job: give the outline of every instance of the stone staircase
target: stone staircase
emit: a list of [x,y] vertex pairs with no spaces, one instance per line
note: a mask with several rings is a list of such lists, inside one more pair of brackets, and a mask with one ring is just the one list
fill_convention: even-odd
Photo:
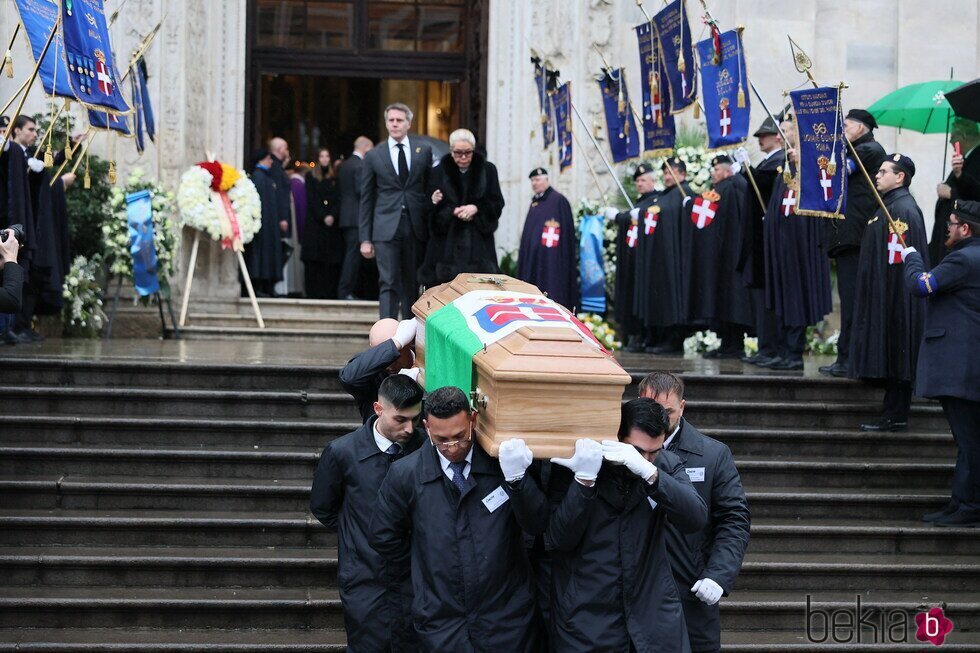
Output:
[[[216,651],[344,651],[342,610],[336,590],[336,541],[308,512],[309,486],[323,444],[357,426],[356,410],[338,385],[336,365],[208,362],[100,358],[24,357],[5,360],[0,394],[0,651]],[[914,638],[914,614],[924,606],[943,605],[956,626],[944,649],[980,651],[980,541],[974,529],[936,529],[917,521],[920,513],[940,506],[950,482],[955,447],[936,404],[915,402],[909,434],[863,434],[854,425],[878,411],[878,392],[850,381],[795,376],[689,373],[687,415],[694,424],[731,445],[744,480],[753,517],[752,542],[735,592],[722,603],[724,651],[923,651]],[[857,596],[864,612],[910,622],[899,643],[865,627],[857,645],[856,614],[835,644],[822,614],[853,614]],[[655,359],[635,357],[625,361],[638,377]],[[810,638],[824,644],[807,641],[807,596],[810,600]]]

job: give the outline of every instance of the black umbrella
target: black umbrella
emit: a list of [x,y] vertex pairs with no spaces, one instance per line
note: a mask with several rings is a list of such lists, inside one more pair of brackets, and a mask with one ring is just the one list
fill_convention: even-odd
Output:
[[968,82],[945,94],[946,99],[952,108],[955,115],[959,117],[975,121],[980,122],[980,79],[976,79]]

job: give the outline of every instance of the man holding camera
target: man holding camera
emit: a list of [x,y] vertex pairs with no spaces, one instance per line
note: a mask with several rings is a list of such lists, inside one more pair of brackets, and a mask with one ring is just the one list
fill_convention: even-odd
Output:
[[20,244],[16,233],[17,225],[12,228],[0,232],[0,313],[16,313],[20,310],[22,301],[22,290],[24,275],[22,268],[18,265],[17,260]]

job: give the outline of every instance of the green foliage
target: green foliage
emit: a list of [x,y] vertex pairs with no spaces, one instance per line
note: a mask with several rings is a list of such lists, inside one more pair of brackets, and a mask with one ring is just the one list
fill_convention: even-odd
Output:
[[110,208],[111,188],[108,182],[108,162],[97,157],[89,156],[88,166],[91,178],[91,187],[84,190],[83,181],[87,162],[82,162],[78,169],[76,182],[66,194],[70,241],[74,255],[91,259],[105,255],[105,246],[102,227],[110,218]]
[[517,278],[518,262],[518,249],[513,249],[511,250],[504,250],[500,260],[499,265],[503,274],[516,278]]

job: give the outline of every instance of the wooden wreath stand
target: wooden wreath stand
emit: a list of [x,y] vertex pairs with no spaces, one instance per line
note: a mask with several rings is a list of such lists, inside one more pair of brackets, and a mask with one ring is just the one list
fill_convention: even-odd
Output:
[[[179,322],[179,327],[184,327],[192,288],[196,263],[201,237],[201,230],[196,230],[195,238],[192,246],[184,289]],[[235,250],[241,273],[245,282],[246,288],[260,329],[264,329],[265,325],[260,310],[245,261],[241,251]]]

